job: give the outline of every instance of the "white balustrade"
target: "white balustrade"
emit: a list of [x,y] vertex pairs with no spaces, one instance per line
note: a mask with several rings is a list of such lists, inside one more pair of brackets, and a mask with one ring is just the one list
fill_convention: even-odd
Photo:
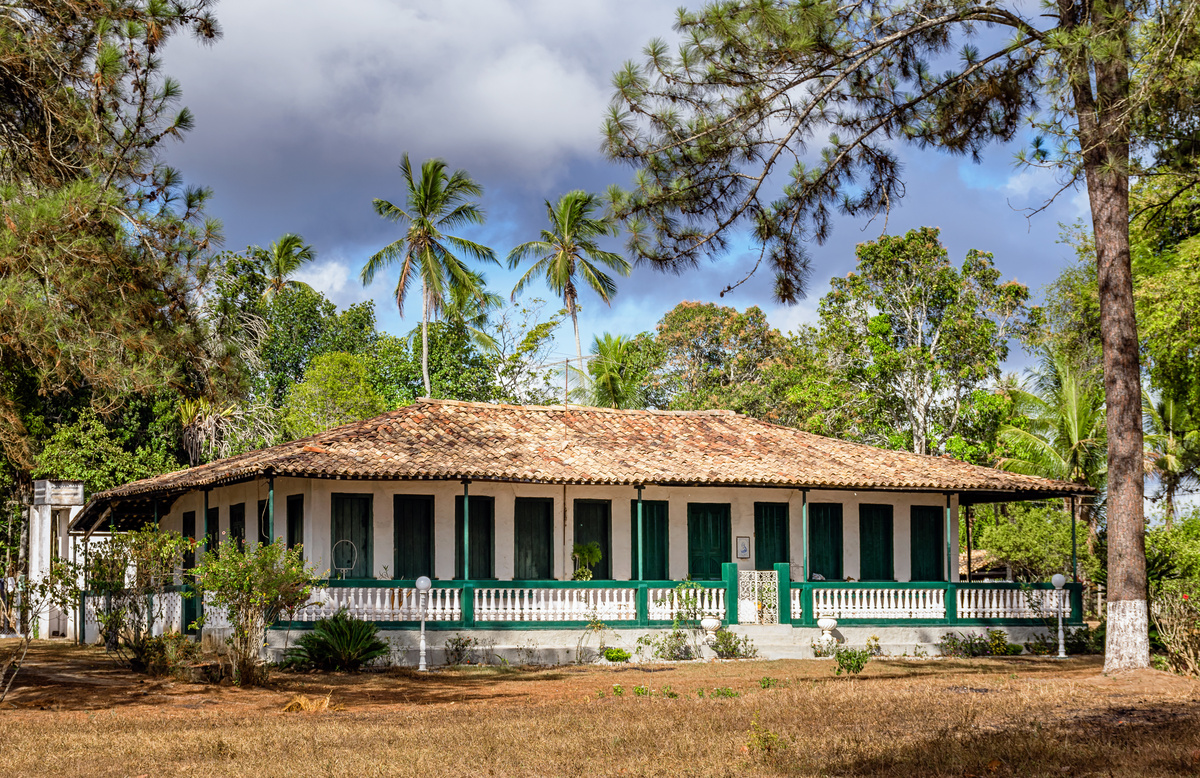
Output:
[[631,621],[636,619],[636,588],[518,588],[486,587],[474,589],[474,613],[476,622],[567,621],[587,621],[593,619],[604,621]]
[[[946,616],[944,589],[901,588],[813,588],[813,609],[816,614],[832,616],[839,619],[853,618],[938,619]],[[793,590],[793,608],[799,608],[798,595],[800,590]]]
[[1054,618],[1061,605],[1064,616],[1070,615],[1069,594],[1066,590],[1009,588],[1001,589],[987,589],[959,588],[957,594],[957,615],[961,619]]
[[[160,595],[152,595],[150,605],[153,622],[152,635],[159,636],[171,632],[180,632],[182,619],[183,596],[178,592],[165,592]],[[99,639],[100,623],[100,614],[104,612],[106,607],[106,596],[90,594],[84,596],[84,640],[89,643]],[[116,599],[116,608],[121,606],[121,597]]]
[[[420,619],[420,592],[414,588],[370,587],[314,587],[308,603],[290,615],[291,620],[302,622],[313,622],[332,616],[341,610],[346,610],[351,616],[370,621],[416,621]],[[456,621],[461,619],[461,589],[435,588],[428,591],[427,621]],[[288,618],[289,614],[284,614],[281,618]]]
[[702,615],[714,615],[724,620],[726,615],[725,588],[704,588],[689,590],[684,596],[674,588],[650,588],[648,592],[649,619],[659,621],[673,621],[677,615],[684,614],[690,609],[687,599],[696,596],[695,611]]

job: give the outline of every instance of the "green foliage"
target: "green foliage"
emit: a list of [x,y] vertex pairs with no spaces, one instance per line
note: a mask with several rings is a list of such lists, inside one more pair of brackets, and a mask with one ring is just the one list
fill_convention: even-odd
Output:
[[211,41],[220,35],[208,0],[173,3],[116,1],[64,8],[54,3],[9,5],[0,14],[0,53],[6,86],[0,95],[0,114],[8,117],[0,145],[0,193],[6,229],[0,230],[0,256],[5,257],[0,289],[4,390],[0,397],[0,442],[4,455],[24,470],[30,465],[32,452],[21,415],[39,410],[23,390],[32,388],[34,399],[78,391],[98,407],[112,408],[124,396],[188,383],[197,364],[221,371],[210,355],[197,303],[208,265],[207,249],[219,238],[219,226],[203,216],[207,191],[184,187],[179,173],[160,162],[161,142],[181,138],[192,127],[193,115],[178,106],[180,85],[162,74],[162,58],[155,53],[174,36],[186,32]]
[[617,647],[608,647],[603,650],[603,655],[606,660],[613,663],[623,663],[628,662],[631,657],[630,651]]
[[149,636],[138,645],[130,647],[131,656],[130,665],[132,670],[154,676],[177,676],[186,678],[185,670],[200,657],[200,644],[175,630],[159,636]]
[[836,674],[840,676],[844,673],[856,675],[861,672],[873,657],[869,649],[853,649],[846,647],[840,647],[833,653],[837,665]]
[[635,696],[650,696],[650,690],[648,686],[644,685],[636,685],[633,690]]
[[936,228],[925,227],[857,246],[858,271],[831,281],[831,291],[821,299],[819,310],[823,336],[838,378],[854,388],[866,410],[863,433],[868,440],[895,447],[894,430],[907,437],[907,447],[918,453],[939,453],[963,423],[963,409],[974,393],[999,376],[999,366],[1008,356],[1008,339],[1024,327],[1028,289],[1014,281],[1002,282],[989,253],[969,250],[960,270],[950,264]]
[[730,699],[739,697],[740,693],[728,687],[716,687],[711,690],[708,695],[710,698],[717,699]]
[[572,580],[592,580],[592,568],[601,561],[602,551],[600,544],[594,540],[586,544],[574,543],[571,556],[576,565],[576,569]]
[[344,609],[332,616],[317,621],[312,630],[298,638],[296,646],[287,651],[286,658],[289,665],[308,666],[325,671],[357,671],[374,660],[388,655],[390,651],[388,644],[378,638],[378,627],[373,624],[349,615]]
[[32,477],[83,481],[87,492],[92,493],[112,488],[131,481],[179,469],[180,465],[167,451],[143,445],[130,451],[91,409],[85,407],[73,423],[57,425],[37,457],[31,473]]
[[779,756],[786,746],[784,740],[781,736],[760,724],[758,718],[758,713],[754,712],[752,719],[746,749],[751,756],[757,759],[769,760]]
[[670,661],[684,661],[697,658],[698,653],[688,632],[682,629],[676,628],[651,640],[652,655],[657,658]]
[[181,572],[185,555],[195,552],[196,541],[176,533],[150,526],[134,531],[116,533],[93,551],[88,560],[87,585],[90,592],[102,596],[97,614],[102,638],[108,651],[136,672],[146,672],[163,647],[152,643],[154,627],[164,619],[165,598],[161,596]]
[[478,641],[474,636],[455,634],[446,640],[444,645],[445,651],[446,665],[457,666],[470,663],[478,646]]
[[713,648],[719,659],[752,659],[758,657],[758,650],[748,635],[740,638],[732,632],[724,628],[719,628],[716,633]]
[[65,611],[78,607],[80,590],[77,584],[80,572],[76,565],[65,559],[54,559],[46,574],[40,579],[21,579],[17,585],[20,596],[20,609],[15,608],[17,598],[11,596],[0,598],[0,626],[10,628],[23,618],[36,627],[26,630],[18,640],[9,643],[0,654],[0,704],[4,701],[23,665],[32,641],[38,637],[36,626],[39,617],[51,605]]
[[244,545],[227,541],[205,554],[201,563],[193,571],[197,586],[206,598],[206,607],[223,608],[233,628],[229,641],[236,682],[245,686],[259,685],[267,680],[267,669],[260,656],[265,640],[265,629],[283,614],[291,612],[307,603],[317,578],[314,570],[305,566],[301,548],[288,549],[280,539],[270,544],[249,543]]
[[1003,656],[1020,654],[1023,648],[1019,645],[1010,643],[1004,630],[992,629],[985,634],[973,633],[947,633],[940,638],[937,644],[942,656],[965,658],[984,656]]
[[1200,579],[1162,581],[1155,586],[1151,594],[1150,613],[1162,644],[1167,664],[1173,672],[1190,675],[1200,675],[1200,632],[1197,628],[1200,623]]
[[[1010,565],[1017,580],[1030,581],[1045,581],[1057,573],[1070,574],[1071,558],[1071,515],[1061,508],[1020,503],[1007,506],[1007,518],[1001,517],[998,524],[990,520],[977,519],[975,523],[975,542],[978,547],[990,551],[1001,564]],[[1080,526],[1077,540],[1078,556],[1083,560],[1087,555],[1082,536],[1085,527]]]
[[632,267],[624,258],[599,246],[597,239],[616,234],[615,228],[607,216],[595,215],[601,204],[595,195],[577,190],[563,195],[556,204],[545,202],[550,229],[543,229],[539,240],[526,242],[513,248],[507,258],[509,269],[517,269],[525,259],[534,259],[533,265],[519,278],[512,292],[514,297],[529,283],[540,276],[554,294],[562,296],[567,313],[572,319],[577,350],[582,361],[577,318],[578,290],[584,286],[588,287],[606,303],[610,303],[616,289],[615,281],[600,268],[606,267],[621,275],[629,275]]
[[424,396],[433,396],[428,364],[429,352],[425,334],[429,321],[451,303],[458,312],[456,324],[464,324],[465,301],[474,297],[484,315],[490,305],[482,275],[469,269],[459,256],[466,254],[482,262],[496,262],[492,249],[447,232],[469,224],[481,225],[485,219],[483,210],[474,199],[482,195],[482,189],[463,169],[448,173],[447,163],[440,159],[431,159],[422,164],[419,177],[415,176],[407,152],[399,162],[405,185],[405,205],[401,207],[382,199],[374,199],[373,206],[378,215],[401,226],[406,233],[369,258],[361,273],[364,286],[372,282],[376,274],[393,265],[400,266],[395,297],[402,316],[405,299],[415,277],[420,276],[422,295],[422,369]]
[[313,360],[305,373],[305,380],[289,388],[282,410],[283,432],[290,439],[303,438],[336,426],[373,417],[386,410],[383,401],[373,391],[367,367],[362,360],[351,354],[332,351]]
[[634,338],[606,333],[596,336],[590,350],[593,357],[587,363],[587,388],[589,395],[586,399],[592,406],[615,408],[642,408],[648,406],[650,373],[655,363],[655,352],[654,343],[645,333]]

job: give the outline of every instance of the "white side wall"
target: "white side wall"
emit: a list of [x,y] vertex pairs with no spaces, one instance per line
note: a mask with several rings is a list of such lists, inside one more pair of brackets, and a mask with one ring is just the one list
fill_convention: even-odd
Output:
[[[393,494],[430,495],[434,500],[434,571],[436,579],[454,578],[454,500],[464,489],[458,481],[353,481],[276,478],[274,524],[276,538],[285,538],[287,496],[304,495],[304,546],[306,558],[324,575],[330,570],[331,498],[334,493],[369,494],[373,502],[373,570],[376,577],[392,577]],[[554,572],[558,579],[569,578],[572,570],[573,506],[575,499],[611,500],[613,569],[615,580],[632,578],[630,501],[638,495],[633,487],[577,486],[475,482],[470,484],[471,497],[493,497],[495,509],[495,571],[498,579],[512,579],[514,571],[514,505],[516,497],[548,498],[554,501]],[[689,503],[728,503],[731,507],[733,547],[731,557],[736,557],[737,537],[751,537],[750,559],[729,559],[743,569],[754,569],[754,502],[788,502],[792,579],[802,580],[804,555],[803,500],[799,489],[647,486],[642,494],[645,500],[666,500],[669,505],[669,575],[679,581],[688,574],[687,507]],[[947,499],[940,493],[810,490],[808,502],[837,502],[843,505],[844,576],[859,579],[859,506],[867,502],[893,505],[895,580],[911,580],[909,518],[912,505],[930,505],[944,512]],[[268,498],[268,482],[264,480],[211,489],[207,506],[219,509],[219,533],[229,533],[229,506],[245,502],[247,540],[255,540],[257,500]],[[200,491],[181,496],[160,523],[164,529],[181,531],[183,511],[196,511],[196,535],[204,533],[204,493]],[[958,581],[957,497],[951,498],[951,579]]]

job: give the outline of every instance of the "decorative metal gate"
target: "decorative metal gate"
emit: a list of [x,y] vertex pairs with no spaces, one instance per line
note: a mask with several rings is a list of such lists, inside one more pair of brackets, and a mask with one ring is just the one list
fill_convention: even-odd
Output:
[[773,571],[739,571],[738,612],[738,622],[744,624],[779,624],[779,610],[778,597],[779,593],[778,572]]

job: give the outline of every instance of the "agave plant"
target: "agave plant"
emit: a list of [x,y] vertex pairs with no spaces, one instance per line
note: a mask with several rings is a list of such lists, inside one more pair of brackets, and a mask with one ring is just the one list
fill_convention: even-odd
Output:
[[378,638],[376,625],[349,615],[345,610],[341,610],[333,616],[317,621],[313,630],[298,639],[298,645],[288,650],[286,657],[287,664],[310,666],[320,670],[356,671],[373,660],[389,653],[389,646]]

